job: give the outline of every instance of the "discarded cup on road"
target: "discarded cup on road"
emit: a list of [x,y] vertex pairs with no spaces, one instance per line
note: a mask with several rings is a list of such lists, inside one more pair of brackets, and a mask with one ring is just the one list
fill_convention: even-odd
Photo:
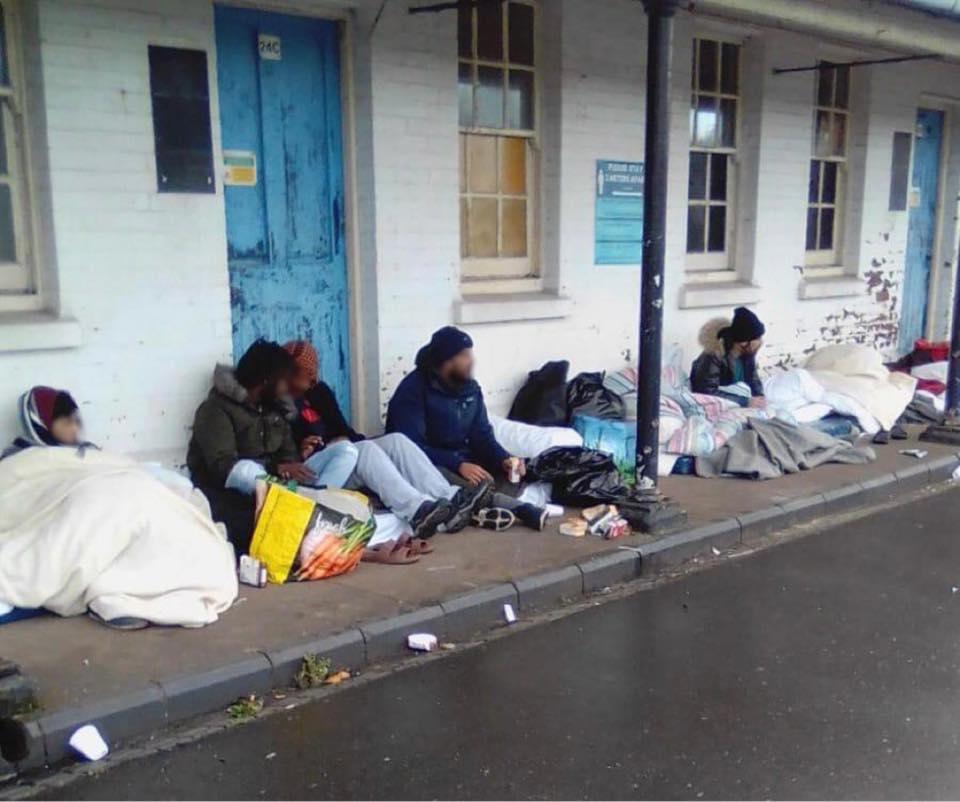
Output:
[[89,724],[81,727],[72,734],[69,740],[69,745],[82,756],[91,762],[100,760],[108,754],[109,748],[98,730],[94,725]]
[[429,652],[435,650],[438,646],[438,641],[435,635],[427,633],[413,633],[408,636],[407,644],[410,649],[417,651]]

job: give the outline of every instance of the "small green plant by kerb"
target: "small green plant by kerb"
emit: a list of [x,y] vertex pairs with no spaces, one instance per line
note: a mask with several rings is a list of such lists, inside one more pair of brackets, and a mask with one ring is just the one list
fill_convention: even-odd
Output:
[[228,707],[227,712],[231,719],[236,720],[243,720],[255,717],[263,708],[263,701],[255,695],[249,695],[251,696],[238,698],[233,704]]
[[320,686],[330,673],[332,664],[330,658],[322,658],[314,654],[306,654],[303,659],[301,666],[294,679],[295,686],[302,690]]

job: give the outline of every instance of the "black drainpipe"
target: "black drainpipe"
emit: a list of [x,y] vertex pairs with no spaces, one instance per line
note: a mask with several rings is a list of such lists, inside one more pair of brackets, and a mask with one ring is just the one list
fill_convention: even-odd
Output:
[[643,0],[648,23],[643,231],[640,327],[639,333],[638,409],[636,454],[635,463],[638,484],[644,477],[656,485],[658,472],[658,443],[663,315],[663,295],[667,206],[669,128],[670,61],[673,21],[678,0]]

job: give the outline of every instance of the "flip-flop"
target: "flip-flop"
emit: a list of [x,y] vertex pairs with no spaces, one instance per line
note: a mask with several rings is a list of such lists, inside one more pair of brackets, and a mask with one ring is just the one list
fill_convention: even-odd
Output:
[[498,532],[504,531],[512,526],[516,521],[515,515],[509,510],[505,508],[495,507],[490,508],[483,508],[474,513],[473,517],[473,521],[476,526]]
[[419,538],[408,535],[402,535],[397,540],[394,548],[405,547],[409,548],[412,554],[421,555],[429,554],[433,552],[434,548],[429,541],[423,538]]
[[92,610],[88,610],[88,614],[90,618],[112,629],[123,631],[133,631],[140,630],[150,627],[150,622],[145,619],[131,616],[124,616],[111,619],[105,619],[97,613]]
[[396,541],[390,541],[374,548],[365,548],[362,555],[361,560],[365,562],[379,563],[389,565],[408,565],[419,561],[420,555],[414,553],[409,546],[398,546]]

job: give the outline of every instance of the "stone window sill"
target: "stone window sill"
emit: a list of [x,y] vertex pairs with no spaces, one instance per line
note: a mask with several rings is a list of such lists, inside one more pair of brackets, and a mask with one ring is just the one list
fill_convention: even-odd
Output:
[[682,286],[680,294],[679,305],[680,309],[715,308],[729,308],[741,305],[747,305],[759,302],[762,297],[762,289],[746,282],[734,280],[735,281],[689,281]]
[[564,318],[570,314],[572,303],[570,298],[553,293],[543,291],[524,293],[497,293],[470,295],[454,303],[454,321],[459,324],[473,324],[554,319]]
[[19,352],[70,349],[79,347],[82,343],[82,333],[80,325],[75,319],[68,317],[60,317],[48,312],[0,313],[0,352]]
[[864,293],[864,282],[861,278],[849,274],[845,275],[831,275],[823,276],[811,275],[809,273],[799,282],[798,295],[801,300],[813,300],[844,297],[854,297]]

